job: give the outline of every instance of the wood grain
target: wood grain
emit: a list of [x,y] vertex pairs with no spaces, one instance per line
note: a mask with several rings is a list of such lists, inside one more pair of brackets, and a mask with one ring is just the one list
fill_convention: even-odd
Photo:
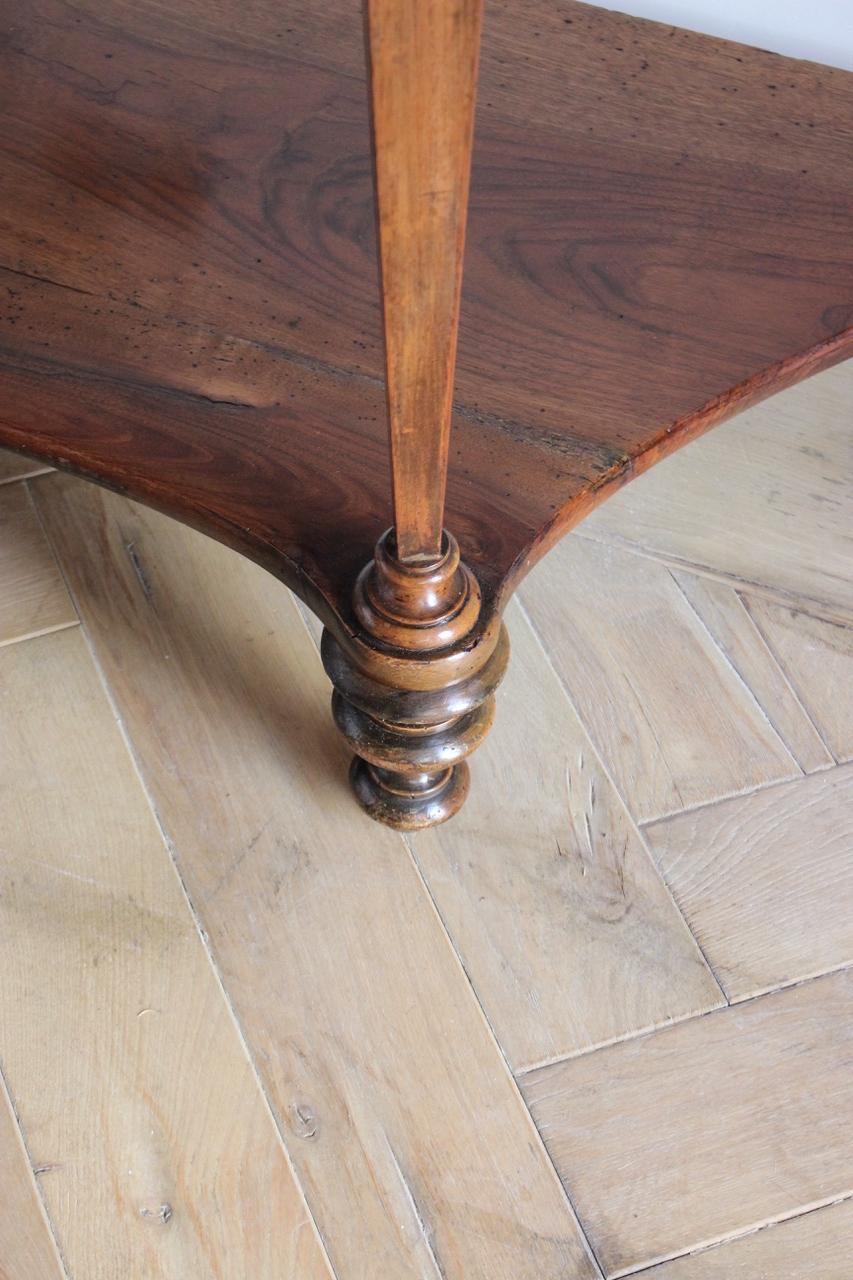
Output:
[[663,557],[683,568],[700,570],[724,578],[740,589],[757,588],[795,606],[844,622],[853,621],[853,587],[849,570],[853,546],[853,440],[849,427],[853,394],[853,362],[849,362],[746,412],[625,490],[593,514],[581,534]]
[[846,766],[674,817],[646,828],[646,836],[658,866],[729,997],[737,1000],[853,961],[853,766]]
[[94,487],[51,475],[37,482],[39,506],[61,552],[100,659],[251,1049],[339,1280],[448,1275],[526,1280],[597,1274],[558,1181],[403,842],[353,809],[347,792],[345,753],[325,715],[328,689],[312,642],[293,603],[269,577],[213,543]]
[[673,576],[689,603],[746,686],[801,769],[807,773],[831,766],[835,761],[773,653],[734,588],[725,583],[675,570]]
[[522,589],[522,599],[572,700],[636,820],[644,821],[799,774],[795,761],[749,691],[724,658],[664,565],[577,537],[567,541],[539,566]]
[[652,863],[637,831],[526,619],[513,605],[508,612],[513,659],[498,698],[497,724],[475,759],[473,793],[453,824],[411,837],[413,850],[441,915],[513,1070],[518,1070],[716,1006],[722,996]]
[[[180,1280],[190,1275],[233,1280],[238,1257],[242,1276],[330,1280],[331,1274],[264,1100],[79,628],[0,650],[4,795],[0,947],[3,1063],[71,1276],[105,1280],[121,1275]],[[54,1274],[34,1268],[15,1280]]]
[[754,596],[743,599],[747,609],[807,708],[828,747],[837,761],[853,760],[853,620],[847,625],[813,616],[793,606],[782,605]]
[[0,645],[70,626],[77,622],[77,616],[55,560],[40,525],[26,487],[21,484],[0,487],[0,581],[3,589],[0,593]]
[[[8,108],[0,120],[0,181],[3,191],[2,444],[23,447],[173,512],[268,564],[330,617],[345,614],[354,572],[391,516],[381,388],[382,353],[361,23],[355,4],[289,0],[287,7],[189,3],[169,12],[158,0],[83,0],[71,11],[58,0],[24,0],[0,61]],[[505,594],[537,555],[617,485],[733,411],[852,352],[853,198],[847,179],[853,76],[577,4],[495,3],[485,25],[446,521],[488,592]]]
[[849,1260],[853,1253],[853,1201],[847,1200],[768,1227],[754,1234],[654,1268],[646,1274],[646,1280],[802,1280],[806,1277],[818,1277],[822,1280],[848,1280],[850,1266]]
[[853,1102],[853,1074],[850,1069],[853,1016],[853,972],[848,970],[576,1059],[541,1069],[523,1078],[522,1087],[542,1135],[570,1192],[607,1276],[617,1275],[852,1193],[848,1118]]
[[424,5],[418,0],[365,0],[365,17],[385,346],[386,380],[393,478],[396,548],[402,561],[436,560],[440,557],[460,300],[483,0],[450,0],[438,5]]
[[[36,1184],[33,1172],[4,1082],[0,1079],[0,1280],[66,1280],[66,1276]],[[0,1054],[4,1046],[0,1042]]]

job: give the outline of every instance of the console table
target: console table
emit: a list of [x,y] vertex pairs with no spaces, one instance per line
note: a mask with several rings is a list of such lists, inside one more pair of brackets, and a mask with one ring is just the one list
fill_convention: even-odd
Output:
[[0,354],[0,443],[143,501],[229,544],[273,572],[321,617],[336,721],[356,751],[351,780],[371,814],[402,828],[430,824],[456,812],[468,786],[467,756],[487,732],[508,649],[500,613],[523,574],[556,540],[624,482],[735,411],[853,353],[853,75],[563,0],[471,0],[364,0],[287,0],[180,0],[17,0],[0,14],[3,339]]

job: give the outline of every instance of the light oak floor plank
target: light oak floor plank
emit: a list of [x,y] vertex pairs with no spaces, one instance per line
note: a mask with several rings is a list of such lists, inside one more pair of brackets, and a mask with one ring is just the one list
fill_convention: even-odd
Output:
[[66,1275],[39,1195],[34,1176],[4,1083],[0,1078],[0,1280],[65,1280]]
[[24,484],[11,484],[0,488],[0,645],[24,638],[45,633],[75,624],[77,616]]
[[499,695],[496,726],[472,763],[474,782],[465,807],[452,823],[412,836],[413,849],[443,918],[512,1067],[517,1070],[721,1004],[721,992],[652,863],[636,829],[526,619],[515,604],[508,611],[513,660]]
[[[749,689],[801,769],[807,773],[831,766],[835,761],[763,636],[738,593],[726,583],[675,570],[673,575],[688,601]],[[853,679],[853,669],[847,675]]]
[[852,1193],[851,1120],[853,1106],[853,971],[846,970],[531,1073],[521,1079],[526,1098],[608,1276],[619,1275]]
[[745,685],[730,666],[665,566],[620,550],[579,539],[568,539],[550,553],[522,586],[521,597],[572,700],[636,820],[645,821],[800,774],[799,767]]
[[814,611],[845,620],[853,619],[853,436],[850,426],[853,397],[853,361],[848,361],[749,409],[639,477],[596,510],[581,526],[578,536],[599,539],[670,559],[682,568],[701,568],[745,588],[751,584],[797,604],[811,600]]
[[402,840],[356,811],[346,785],[346,754],[328,716],[328,688],[312,641],[289,594],[255,566],[194,533],[105,492],[56,476],[38,482],[39,506],[53,535],[181,868],[271,1098],[339,1280],[422,1277],[580,1280],[597,1274],[556,1175]]
[[738,999],[853,962],[853,765],[846,765],[746,796],[733,799],[651,825],[645,831],[653,856],[729,998]]
[[44,464],[7,450],[0,450],[0,485],[48,472],[52,469]]
[[846,1200],[767,1227],[753,1234],[636,1274],[644,1280],[850,1280],[853,1255],[853,1200]]
[[3,857],[0,863],[0,1052],[34,1161],[43,1168],[41,1184],[72,1277],[88,1280],[265,1277],[332,1278],[272,1120],[80,631],[76,628],[0,650]]
[[838,761],[853,761],[853,627],[811,616],[797,609],[757,597],[745,597],[745,605],[810,713],[824,740]]

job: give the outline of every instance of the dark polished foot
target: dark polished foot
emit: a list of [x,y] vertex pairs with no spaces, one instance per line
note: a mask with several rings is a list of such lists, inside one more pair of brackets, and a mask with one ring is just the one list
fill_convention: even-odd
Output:
[[439,824],[453,816],[461,807],[468,793],[470,772],[465,761],[441,771],[410,774],[403,774],[377,767],[356,756],[350,768],[350,782],[360,805],[373,818],[399,830],[414,830]]
[[334,686],[332,708],[335,722],[355,753],[350,781],[363,808],[374,818],[400,829],[415,829],[447,820],[461,807],[467,793],[469,775],[465,759],[483,742],[494,717],[494,693],[508,663],[508,639],[498,616],[482,617],[479,587],[460,561],[456,542],[446,533],[444,556],[434,565],[409,567],[396,559],[390,534],[381,538],[375,559],[359,578],[354,607],[362,631],[344,643],[326,630],[322,645],[323,664]]

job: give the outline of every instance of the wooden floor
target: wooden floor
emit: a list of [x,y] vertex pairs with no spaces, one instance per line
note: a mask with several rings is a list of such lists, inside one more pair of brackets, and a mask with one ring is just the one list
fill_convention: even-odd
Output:
[[475,760],[471,802],[452,824],[407,840],[362,818],[345,789],[345,752],[330,724],[315,624],[269,576],[209,540],[84,483],[0,458],[0,1279],[5,1280],[562,1280],[641,1273],[662,1280],[851,1280],[853,1227],[853,362],[750,411],[636,482],[567,539],[531,576],[508,614],[515,656],[492,737]]

